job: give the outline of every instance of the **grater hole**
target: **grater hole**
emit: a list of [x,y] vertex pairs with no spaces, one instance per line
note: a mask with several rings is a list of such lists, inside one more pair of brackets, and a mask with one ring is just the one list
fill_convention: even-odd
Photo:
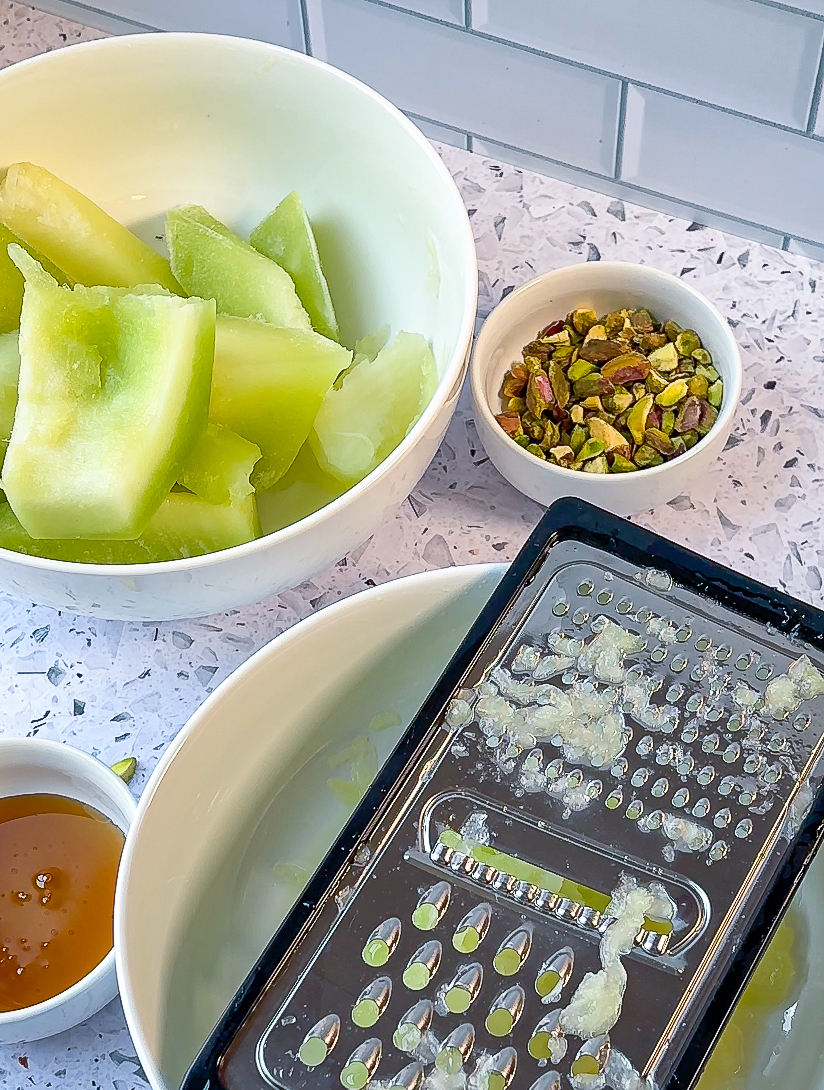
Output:
[[611,775],[616,778],[622,778],[628,772],[628,763],[625,758],[621,758],[612,764],[610,771]]
[[704,718],[710,722],[717,722],[722,718],[724,711],[722,707],[718,706],[707,709],[704,713]]
[[735,834],[737,838],[746,839],[751,835],[753,828],[753,823],[749,817],[740,821],[735,828]]
[[738,715],[732,715],[728,722],[728,728],[730,732],[735,732],[741,729],[744,725],[744,721],[742,717]]
[[676,807],[682,808],[688,805],[690,796],[688,788],[681,788],[672,796],[672,805]]
[[674,684],[668,688],[665,698],[668,703],[674,704],[681,700],[686,691],[685,687],[680,684]]
[[719,794],[726,796],[732,793],[735,786],[735,780],[731,777],[725,777],[719,782],[718,789]]
[[712,645],[711,639],[705,635],[702,635],[695,640],[695,648],[700,652],[704,652],[710,649]]
[[705,797],[701,797],[694,805],[692,809],[693,816],[700,818],[704,818],[709,814],[711,807],[710,800]]
[[636,618],[640,623],[645,624],[652,619],[654,615],[651,610],[642,608],[637,611]]
[[656,810],[651,812],[638,823],[643,829],[651,831],[659,830],[663,825],[665,817],[664,813],[660,810]]
[[663,662],[667,655],[667,649],[660,647],[653,650],[650,655],[650,659],[654,662],[659,663]]
[[738,657],[735,662],[735,667],[741,671],[746,671],[752,664],[753,659],[751,654],[743,654]]
[[667,794],[669,787],[667,779],[662,777],[655,781],[651,789],[651,794],[656,797],[660,798]]
[[704,700],[703,695],[699,693],[694,693],[688,699],[685,706],[686,711],[692,714],[699,713],[703,706]]
[[703,786],[709,785],[714,779],[716,774],[715,769],[711,766],[707,765],[702,768],[697,775],[696,780]]
[[631,801],[626,810],[626,817],[631,820],[636,820],[642,816],[644,807],[643,808],[643,803],[640,799],[634,798]]
[[683,671],[689,663],[686,657],[682,655],[678,655],[673,658],[670,669],[675,673],[679,673]]
[[720,645],[715,652],[715,656],[718,661],[726,661],[732,656],[732,648],[728,645]]
[[682,732],[681,737],[682,742],[689,744],[695,741],[698,736],[698,728],[693,722],[685,726]]
[[755,672],[758,679],[764,681],[769,679],[773,673],[773,668],[767,663],[759,665]]
[[810,725],[811,719],[809,715],[803,714],[799,714],[793,722],[793,727],[798,731],[805,731]]
[[646,768],[639,768],[634,771],[631,778],[631,784],[636,787],[640,787],[644,785],[651,775],[651,771]]
[[619,787],[610,792],[610,793],[605,800],[605,806],[611,810],[618,809],[622,805],[623,799],[623,790]]
[[594,584],[589,580],[584,580],[577,586],[577,593],[581,596],[586,597],[592,595],[594,588]]
[[644,735],[639,741],[636,746],[636,753],[641,756],[646,756],[650,754],[655,746],[652,737],[649,735]]
[[727,808],[723,808],[714,816],[713,823],[716,828],[726,828],[730,823],[732,819],[731,811]]
[[582,626],[589,620],[589,613],[581,607],[572,614],[572,620],[575,625]]
[[614,597],[613,592],[606,590],[601,590],[596,599],[599,604],[603,606],[609,605],[612,601]]
[[713,844],[708,853],[708,862],[716,862],[725,858],[728,853],[728,847],[725,841],[719,840]]
[[757,796],[757,792],[750,790],[743,790],[738,798],[739,803],[744,806],[751,806],[756,802]]
[[555,616],[560,617],[566,615],[569,610],[569,603],[564,599],[559,599],[553,606],[552,611]]
[[740,757],[741,751],[741,747],[736,743],[732,743],[727,746],[722,755],[722,758],[725,763],[733,763]]
[[675,636],[677,642],[682,643],[688,642],[692,635],[691,629],[687,626],[684,626],[677,630]]
[[629,614],[633,608],[633,603],[628,598],[623,598],[617,603],[616,608],[617,612],[624,615]]

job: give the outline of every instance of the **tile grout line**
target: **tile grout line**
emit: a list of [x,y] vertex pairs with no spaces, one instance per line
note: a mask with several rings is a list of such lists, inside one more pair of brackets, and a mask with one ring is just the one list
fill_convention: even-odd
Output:
[[793,5],[780,2],[777,0],[751,0],[751,2],[759,4],[761,6],[772,8],[811,19],[815,21],[824,21],[824,15],[806,10]]
[[811,100],[806,133],[811,136],[815,135],[815,129],[821,96],[822,90],[822,80],[824,80],[824,42],[823,42],[815,81]]
[[299,0],[304,39],[304,47],[307,55],[312,56],[311,37],[310,33],[309,20],[306,0]]
[[464,0],[464,24],[467,29],[472,29],[472,20],[473,16],[472,9],[472,0]]
[[[541,57],[570,68],[595,74],[614,81],[629,80],[629,78],[599,67],[570,59],[523,43],[500,37],[481,30],[410,10],[388,0],[360,0],[365,3],[391,11],[400,12],[418,20],[442,26],[457,32],[506,46],[531,55]],[[808,138],[817,142],[824,142],[824,136],[806,132],[805,128],[788,125],[703,99],[655,85],[639,79],[631,78],[633,85],[649,90],[673,99],[693,104],[781,131]],[[750,0],[761,4],[764,0]],[[824,15],[817,21],[824,22]]]
[[782,242],[781,249],[783,251],[788,251],[790,242],[791,236],[785,234]]
[[618,119],[614,160],[613,179],[620,182],[623,163],[623,157],[627,99],[628,91],[628,81],[622,80],[619,99]]
[[[646,195],[671,201],[675,204],[685,205],[689,209],[698,212],[704,212],[743,226],[751,227],[775,235],[787,234],[777,227],[746,219],[733,214],[685,200],[664,192],[645,188],[633,183],[618,179],[556,159],[479,134],[469,132],[470,139],[492,142],[504,149],[522,154],[549,164],[572,170],[596,181],[615,183],[632,193]],[[786,237],[817,246],[824,246],[824,242],[819,242],[789,232]],[[485,152],[475,152],[487,158],[496,158]],[[531,169],[511,164],[517,169]],[[681,219],[685,216],[676,216],[672,213],[665,213]]]
[[[155,26],[130,19],[124,16],[101,9],[89,4],[82,3],[77,0],[67,0],[69,6],[78,10],[78,14],[86,12],[102,16],[111,21],[121,23],[126,27],[148,32],[156,32],[160,29]],[[83,24],[81,18],[74,21],[87,26],[90,24]],[[18,0],[24,7],[27,0]],[[68,19],[67,15],[53,17]],[[37,9],[49,14],[45,9]]]

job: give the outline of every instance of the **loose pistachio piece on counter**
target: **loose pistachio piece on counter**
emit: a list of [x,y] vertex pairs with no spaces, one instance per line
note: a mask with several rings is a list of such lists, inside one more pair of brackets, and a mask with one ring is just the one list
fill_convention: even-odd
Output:
[[111,767],[112,771],[126,783],[131,781],[137,768],[137,759],[133,756],[114,763]]

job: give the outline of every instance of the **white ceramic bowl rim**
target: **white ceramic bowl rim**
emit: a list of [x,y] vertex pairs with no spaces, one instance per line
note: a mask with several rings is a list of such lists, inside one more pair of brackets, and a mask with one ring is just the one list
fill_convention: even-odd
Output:
[[[356,603],[390,592],[396,588],[454,576],[455,567],[430,570],[399,578],[356,593],[329,605],[297,623],[267,643],[236,669],[199,706],[162,755],[142,793],[126,839],[116,890],[114,922],[114,945],[120,977],[128,977],[128,954],[126,950],[126,911],[129,903],[124,891],[144,816],[167,770],[178,755],[209,720],[212,707],[223,701],[228,690],[240,683],[268,657],[280,654],[289,644],[306,639],[314,629],[338,614],[352,609]],[[129,1028],[142,1064],[153,1085],[163,1085],[163,1079],[140,1028],[139,1020],[132,1006],[128,987],[121,989],[121,999]],[[507,565],[491,563],[460,565],[459,571],[465,576],[467,586],[487,573],[497,569],[503,572]]]
[[[71,1002],[95,985],[104,977],[115,971],[115,944],[98,964],[77,982],[51,998],[18,1010],[0,1013],[0,1029],[17,1024],[24,1025],[27,1021]],[[21,742],[32,741],[32,753],[36,744],[38,751],[45,754],[49,752],[62,757],[67,749],[84,761],[91,762],[99,768],[107,769],[107,766],[88,753],[63,743],[44,739],[7,738],[0,738],[0,763],[4,749],[18,746]],[[116,800],[123,810],[133,818],[137,807],[136,800],[123,781],[112,772],[112,780],[109,785],[109,792]],[[121,829],[126,837],[128,831]]]
[[[571,269],[587,269],[599,275],[596,270],[617,271],[629,269],[647,268],[657,276],[664,277],[679,285],[679,289],[712,313],[727,335],[733,348],[732,359],[739,360],[737,345],[724,318],[713,304],[698,290],[671,274],[653,267],[630,262],[601,261],[577,264],[550,271],[527,282],[512,292],[489,314],[478,336],[473,355],[482,355],[487,349],[486,341],[492,337],[494,329],[505,322],[507,311],[519,296],[541,284],[551,284],[553,280],[568,276]],[[521,456],[549,473],[575,479],[580,476],[580,471],[537,459],[518,444],[501,428],[489,403],[485,388],[486,372],[472,366],[470,379],[476,405],[485,416],[489,426],[500,431],[502,440]],[[683,465],[696,454],[710,433],[672,462],[665,462],[658,466],[646,467],[632,473],[609,475],[615,489],[635,487],[641,474],[648,478],[666,472],[674,462]],[[731,383],[725,380],[724,399],[713,429],[723,427],[738,408],[742,383],[742,367],[735,367]]]
[[[273,541],[282,542],[318,523],[371,488],[395,466],[426,431],[439,410],[437,394],[443,388],[450,389],[461,379],[465,358],[460,346],[471,342],[477,303],[477,281],[470,279],[464,300],[464,316],[457,340],[458,347],[450,360],[431,400],[415,425],[398,446],[366,477],[321,509],[284,528],[241,545],[191,558],[142,564],[95,564],[52,560],[0,548],[0,555],[12,558],[22,566],[59,572],[111,576],[149,575],[208,567],[229,557],[243,558],[271,545]],[[153,40],[161,36],[166,42],[200,40],[205,42],[232,44],[268,57],[281,56],[332,73],[342,82],[356,88],[384,108],[407,132],[424,153],[443,180],[452,196],[456,215],[462,224],[467,249],[474,254],[474,238],[461,195],[449,171],[427,138],[400,110],[369,86],[329,64],[281,46],[235,36],[201,33],[165,32],[161,35],[150,33],[118,36],[72,45],[70,49],[94,52],[128,43],[132,49],[150,48]],[[18,63],[0,72],[0,82],[7,73],[17,74],[36,65],[48,64],[54,53],[44,53]]]

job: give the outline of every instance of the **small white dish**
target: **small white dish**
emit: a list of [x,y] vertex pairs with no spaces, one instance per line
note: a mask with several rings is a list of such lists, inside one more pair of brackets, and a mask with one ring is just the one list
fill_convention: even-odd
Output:
[[506,569],[502,564],[448,568],[400,579],[329,606],[272,641],[226,680],[192,717],[163,756],[145,790],[125,848],[115,903],[115,941],[123,1007],[142,1068],[154,1090],[177,1090],[183,1075],[246,975],[352,811],[328,790],[326,779],[347,774],[330,768],[329,759],[370,728],[375,716],[392,716],[374,736],[379,763],[387,757]]
[[[484,323],[474,349],[470,370],[475,421],[483,446],[496,468],[516,489],[545,506],[564,496],[576,497],[622,516],[657,507],[697,484],[722,450],[729,436],[740,397],[742,374],[740,352],[726,320],[703,295],[680,279],[652,267],[622,262],[587,262],[548,272],[515,290],[493,310]],[[591,308],[599,315],[625,307],[646,307],[659,321],[673,320],[684,328],[692,328],[699,334],[724,382],[724,395],[717,421],[707,436],[684,454],[662,465],[629,473],[601,475],[571,470],[543,461],[524,450],[502,430],[494,415],[502,411],[499,393],[503,376],[512,364],[521,360],[521,348],[535,338],[537,331],[576,308]]]
[[[136,809],[136,801],[122,780],[107,766],[88,754],[67,745],[46,740],[0,738],[0,797],[23,794],[55,794],[76,800],[96,809],[126,834]],[[51,999],[20,1010],[0,1013],[0,1044],[14,1044],[35,1041],[66,1030],[90,1017],[115,997],[118,989],[113,948],[96,967],[78,982]]]

